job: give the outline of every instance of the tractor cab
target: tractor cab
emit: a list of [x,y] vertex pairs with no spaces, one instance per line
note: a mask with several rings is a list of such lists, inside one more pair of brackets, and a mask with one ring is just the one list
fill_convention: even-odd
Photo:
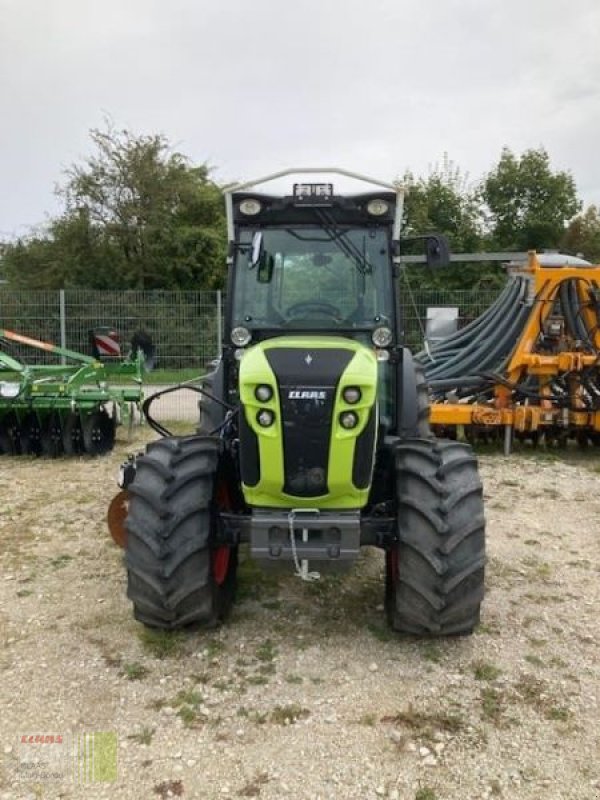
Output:
[[245,347],[248,336],[253,343],[275,335],[307,332],[342,335],[371,344],[373,336],[384,345],[391,343],[396,321],[391,264],[392,258],[392,234],[396,195],[389,192],[346,197],[335,196],[331,184],[294,184],[294,194],[281,198],[265,195],[242,193],[233,195],[233,218],[235,238],[231,247],[234,266],[231,275],[231,342]]

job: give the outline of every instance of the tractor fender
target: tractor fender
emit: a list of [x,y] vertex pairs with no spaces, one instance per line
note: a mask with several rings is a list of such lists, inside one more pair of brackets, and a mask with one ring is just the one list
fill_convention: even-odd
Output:
[[225,419],[225,407],[216,401],[225,401],[225,366],[224,359],[220,358],[215,370],[205,375],[202,380],[201,387],[207,394],[202,394],[198,403],[199,409],[199,429],[205,432],[210,432],[218,429]]
[[408,348],[402,347],[399,353],[399,358],[396,367],[396,428],[398,436],[402,438],[419,436],[423,435],[422,424],[422,407],[423,399],[421,395],[423,391],[422,380],[412,355]]

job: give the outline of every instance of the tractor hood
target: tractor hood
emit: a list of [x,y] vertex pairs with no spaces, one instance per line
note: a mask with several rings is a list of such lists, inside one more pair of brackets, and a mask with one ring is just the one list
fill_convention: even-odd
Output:
[[246,502],[251,506],[292,508],[353,509],[362,508],[367,502],[372,476],[377,425],[377,363],[373,351],[356,341],[340,337],[310,336],[280,336],[260,343],[246,350],[240,362],[240,438],[242,481]]

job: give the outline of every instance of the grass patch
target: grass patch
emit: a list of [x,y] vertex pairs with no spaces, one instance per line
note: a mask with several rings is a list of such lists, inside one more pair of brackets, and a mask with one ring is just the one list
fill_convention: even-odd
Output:
[[209,721],[208,717],[199,708],[204,699],[202,694],[192,689],[180,690],[170,704],[174,707],[179,707],[177,713],[185,727],[196,727]]
[[381,718],[381,722],[394,724],[412,730],[417,736],[431,740],[436,732],[458,733],[464,726],[464,720],[457,714],[452,714],[442,711],[430,713],[416,710],[410,704],[406,711],[401,711],[393,715],[387,715]]
[[144,382],[148,384],[176,384],[185,381],[191,380],[202,377],[206,374],[206,368],[202,367],[196,368],[183,368],[178,370],[156,369],[150,372],[144,372]]
[[394,637],[394,633],[388,626],[384,625],[369,623],[367,626],[368,631],[378,640],[382,642],[387,642],[391,641]]
[[277,654],[277,651],[275,646],[271,639],[267,639],[259,645],[255,652],[255,655],[258,660],[264,663],[272,662],[275,658]]
[[269,683],[269,679],[263,675],[250,675],[252,676],[247,676],[246,681],[248,684],[255,685],[266,685]]
[[198,715],[196,709],[192,707],[185,705],[180,708],[177,713],[183,723],[185,727],[193,727],[198,719]]
[[161,659],[169,657],[174,657],[182,654],[184,641],[184,635],[178,631],[166,631],[144,628],[137,633],[144,650],[156,658]]
[[485,623],[481,622],[474,630],[475,635],[482,635],[499,636],[501,632],[499,625],[493,622]]
[[437,796],[435,791],[430,787],[422,787],[417,790],[415,796],[415,800],[437,800]]
[[205,648],[207,657],[211,659],[215,658],[226,650],[226,644],[219,639],[214,638],[209,640],[206,644]]
[[371,727],[375,726],[377,719],[376,714],[368,712],[363,714],[358,721],[359,724]]
[[485,687],[481,690],[480,697],[482,709],[484,717],[493,722],[498,723],[504,710],[505,700],[503,693],[492,687]]
[[545,681],[532,675],[522,675],[515,684],[514,688],[519,698],[527,704],[539,708],[547,708],[549,703],[548,686]]
[[296,674],[287,674],[284,679],[287,683],[294,684],[301,684],[303,681],[303,677]]
[[541,667],[545,666],[544,661],[538,656],[534,654],[526,654],[524,657],[525,661],[535,666]]
[[152,728],[145,727],[138,733],[128,735],[128,739],[132,740],[139,744],[144,745],[151,745],[152,740],[156,729]]
[[299,720],[307,718],[310,714],[309,710],[300,706],[297,704],[288,704],[283,706],[277,705],[270,713],[268,717],[270,722],[281,725],[288,725],[293,724]]
[[73,556],[66,554],[62,554],[55,557],[50,560],[50,566],[54,569],[61,569],[67,565],[72,559],[73,561]]
[[255,560],[248,557],[241,561],[238,571],[237,578],[237,586],[236,593],[237,601],[241,603],[247,600],[275,599],[279,591],[281,576],[276,573],[267,572],[260,567]]
[[122,671],[122,675],[129,680],[141,680],[148,675],[149,670],[144,666],[137,662],[132,662],[123,664]]
[[269,719],[269,712],[261,712],[241,706],[237,711],[237,715],[246,719],[258,725],[262,725],[267,723]]
[[430,641],[426,641],[421,644],[420,649],[422,657],[427,661],[438,664],[442,661],[442,650],[439,644]]
[[492,681],[497,679],[501,673],[500,669],[494,665],[483,661],[476,661],[473,665],[473,671],[475,679],[481,681]]
[[567,722],[571,715],[570,711],[567,708],[554,706],[546,710],[545,715],[547,719],[555,721]]

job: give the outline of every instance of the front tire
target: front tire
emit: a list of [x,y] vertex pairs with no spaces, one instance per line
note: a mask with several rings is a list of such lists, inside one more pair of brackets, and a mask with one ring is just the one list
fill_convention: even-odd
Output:
[[478,474],[477,461],[469,446],[456,442],[431,439],[413,439],[399,442],[396,452],[398,543],[386,553],[386,610],[390,626],[398,632],[420,635],[470,634],[479,621],[480,607],[484,593],[485,525],[481,482]]
[[214,626],[224,618],[234,598],[237,564],[236,548],[218,548],[215,541],[216,521],[215,488],[219,463],[220,441],[212,436],[167,437],[150,444],[145,455],[138,459],[135,479],[129,488],[130,500],[127,521],[127,544],[128,596],[133,602],[135,618],[149,627],[176,629],[195,624]]

